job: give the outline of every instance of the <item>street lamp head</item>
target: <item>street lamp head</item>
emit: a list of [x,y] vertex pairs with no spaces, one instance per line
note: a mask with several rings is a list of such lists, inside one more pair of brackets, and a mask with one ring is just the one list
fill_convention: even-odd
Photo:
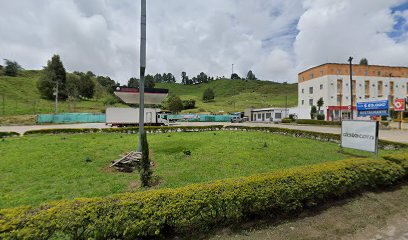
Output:
[[348,62],[350,62],[351,63],[353,59],[354,58],[350,56],[348,60]]

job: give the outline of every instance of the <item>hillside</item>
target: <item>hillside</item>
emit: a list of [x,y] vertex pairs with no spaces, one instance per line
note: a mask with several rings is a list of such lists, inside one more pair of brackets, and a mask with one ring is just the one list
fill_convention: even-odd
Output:
[[[192,99],[196,100],[196,109],[188,110],[190,112],[217,112],[222,111],[227,112],[242,111],[246,108],[251,107],[268,107],[272,106],[279,107],[284,107],[286,103],[286,95],[288,100],[288,106],[293,106],[297,105],[297,84],[283,84],[266,81],[224,80],[217,80],[208,83],[196,85],[166,84],[158,84],[155,86],[162,88],[168,88],[170,93],[179,96],[183,99]],[[207,103],[202,102],[202,95],[205,89],[212,88],[215,93],[215,101]]]
[[[169,89],[170,94],[178,95],[183,99],[192,99],[196,100],[196,108],[187,112],[218,112],[222,111],[226,112],[241,111],[248,107],[252,107],[285,106],[285,97],[288,96],[288,106],[293,106],[297,104],[297,84],[280,84],[267,81],[244,81],[219,80],[208,83],[196,85],[166,84],[168,83],[157,84],[156,87]],[[36,87],[36,83],[41,73],[41,71],[27,70],[21,72],[18,77],[12,77],[0,76],[0,116],[34,115],[40,113],[54,113],[54,101],[48,101],[40,98],[40,95]],[[103,98],[86,101],[70,102],[59,102],[59,112],[100,112],[105,109],[103,102]],[[215,101],[208,103],[201,102],[203,91],[207,88],[212,88],[215,93]]]

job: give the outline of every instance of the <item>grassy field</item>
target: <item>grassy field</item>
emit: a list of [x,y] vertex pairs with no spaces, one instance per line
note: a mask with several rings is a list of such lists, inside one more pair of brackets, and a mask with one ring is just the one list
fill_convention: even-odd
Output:
[[[133,149],[137,146],[137,135],[117,134],[101,134],[49,135],[29,136],[18,138],[9,138],[0,141],[0,208],[37,204],[48,200],[67,199],[78,197],[107,196],[111,194],[129,191],[139,191],[138,173],[120,173],[108,168],[111,161],[118,158],[118,155]],[[155,165],[154,173],[160,180],[159,188],[168,187],[172,188],[190,184],[271,171],[303,165],[343,159],[350,156],[338,152],[338,146],[335,144],[258,132],[226,132],[176,133],[149,135],[149,143]],[[191,156],[184,155],[182,150],[191,150]],[[85,162],[88,157],[93,162]]]
[[[251,107],[286,106],[286,95],[288,99],[288,106],[293,106],[297,104],[297,84],[280,84],[267,81],[242,81],[218,80],[206,84],[194,85],[168,84],[157,84],[157,87],[169,89],[170,94],[174,94],[179,96],[183,99],[195,99],[197,108],[192,110],[188,110],[188,112],[223,112],[242,111],[246,108]],[[41,75],[41,71],[27,70],[21,72],[18,77],[14,77],[0,76],[0,118],[0,124],[8,124],[13,117],[17,115],[34,115],[40,113],[54,113],[54,101],[42,100],[36,86],[37,81]],[[102,98],[85,101],[72,102],[62,101],[59,104],[59,112],[100,112],[106,108]],[[201,98],[203,93],[206,88],[212,88],[215,92],[216,97],[214,102],[206,103],[202,102]],[[27,120],[20,122],[27,123],[28,118],[24,118]],[[18,117],[13,119],[18,122]]]

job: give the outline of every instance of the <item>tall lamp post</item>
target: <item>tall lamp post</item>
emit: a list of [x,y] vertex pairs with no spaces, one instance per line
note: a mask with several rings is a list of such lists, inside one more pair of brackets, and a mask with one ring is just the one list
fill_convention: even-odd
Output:
[[141,31],[140,54],[140,74],[139,93],[140,97],[139,110],[139,138],[138,151],[141,152],[142,150],[142,136],[144,132],[144,80],[145,76],[146,60],[146,0],[141,0]]
[[351,120],[353,120],[353,88],[352,71],[352,63],[353,57],[350,56],[348,60],[350,69],[350,99],[351,107],[350,105],[351,116]]

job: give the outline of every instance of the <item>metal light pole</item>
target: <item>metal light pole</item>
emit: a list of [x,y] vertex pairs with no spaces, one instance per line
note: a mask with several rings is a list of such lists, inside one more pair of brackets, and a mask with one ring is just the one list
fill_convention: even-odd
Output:
[[234,71],[234,64],[232,64],[232,70],[231,77],[233,75]]
[[350,56],[348,60],[350,69],[350,100],[351,106],[350,105],[351,109],[350,107],[351,115],[351,120],[353,120],[353,89],[352,72],[352,63],[353,57]]
[[142,152],[142,135],[144,132],[144,82],[146,63],[146,0],[141,0],[141,31],[140,54],[140,74],[139,93],[140,97],[139,112],[139,137],[138,152]]

